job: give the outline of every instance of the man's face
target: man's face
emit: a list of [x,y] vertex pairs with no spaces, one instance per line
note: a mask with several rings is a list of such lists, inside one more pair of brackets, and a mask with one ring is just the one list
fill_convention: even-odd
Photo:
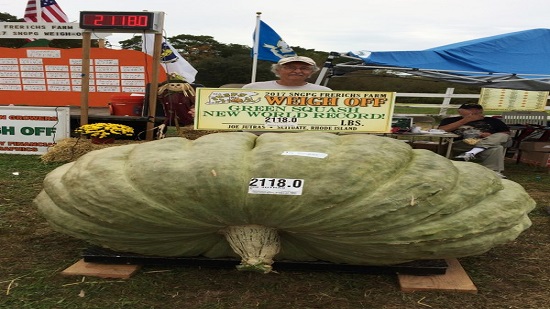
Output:
[[280,67],[278,71],[279,75],[282,80],[299,80],[304,81],[312,75],[313,71],[313,66],[303,62],[290,62],[285,64]]
[[473,108],[467,109],[460,109],[459,107],[458,111],[459,115],[460,115],[463,117],[470,115],[478,114],[482,114],[482,110],[480,109]]

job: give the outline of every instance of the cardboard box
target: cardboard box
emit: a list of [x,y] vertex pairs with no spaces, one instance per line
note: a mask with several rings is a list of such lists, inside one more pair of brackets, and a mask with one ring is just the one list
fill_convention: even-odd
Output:
[[537,152],[527,151],[523,150],[522,152],[521,150],[520,162],[532,165],[544,167],[550,167],[550,152]]
[[544,142],[528,141],[524,141],[520,143],[520,149],[525,151],[534,152],[550,152],[550,142]]

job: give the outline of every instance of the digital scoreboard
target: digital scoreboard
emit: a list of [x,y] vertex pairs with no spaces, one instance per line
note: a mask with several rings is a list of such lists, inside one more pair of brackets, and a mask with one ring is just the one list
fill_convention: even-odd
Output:
[[135,12],[107,11],[81,11],[79,25],[81,29],[87,29],[96,31],[129,32],[135,31],[136,32],[158,32],[162,31],[164,13],[162,12],[145,11]]

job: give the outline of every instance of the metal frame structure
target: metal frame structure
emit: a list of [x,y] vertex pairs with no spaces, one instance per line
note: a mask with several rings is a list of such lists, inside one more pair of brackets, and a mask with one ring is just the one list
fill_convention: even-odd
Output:
[[[330,78],[344,75],[348,73],[360,70],[387,70],[403,72],[412,75],[444,80],[451,82],[470,84],[488,88],[500,88],[543,91],[550,91],[550,74],[546,75],[540,74],[521,74],[502,72],[502,73],[471,71],[444,70],[429,68],[398,66],[390,66],[366,64],[361,58],[353,56],[348,53],[331,52],[324,64],[315,83],[318,84],[327,85]],[[345,58],[350,61],[334,64],[334,60],[339,58]]]

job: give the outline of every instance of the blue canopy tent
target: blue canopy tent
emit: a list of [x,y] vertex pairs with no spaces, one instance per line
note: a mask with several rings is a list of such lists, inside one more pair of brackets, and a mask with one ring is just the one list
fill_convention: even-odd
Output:
[[[455,82],[474,84],[486,87],[546,91],[550,90],[550,29],[532,29],[461,42],[419,51],[384,51],[380,52],[360,51],[341,54],[332,52],[316,82],[320,83],[326,77],[338,76],[353,71],[364,69],[383,69],[406,72],[412,74]],[[331,64],[336,57],[344,57],[352,60],[350,62]]]

